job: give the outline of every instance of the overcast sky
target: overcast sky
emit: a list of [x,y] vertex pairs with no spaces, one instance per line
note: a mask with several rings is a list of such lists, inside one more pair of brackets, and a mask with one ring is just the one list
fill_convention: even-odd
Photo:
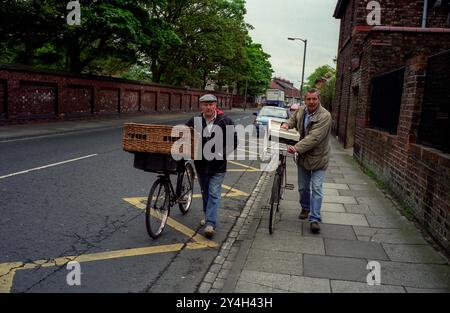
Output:
[[339,35],[339,21],[332,17],[338,0],[246,0],[247,15],[246,22],[252,25],[255,29],[249,32],[255,42],[262,44],[264,51],[271,55],[270,59],[274,72],[274,76],[285,78],[294,83],[296,87],[300,87],[304,45],[302,41],[288,41],[287,37],[297,37],[308,40],[305,70],[305,80],[317,67],[327,64],[335,67],[333,60],[337,55],[337,50]]

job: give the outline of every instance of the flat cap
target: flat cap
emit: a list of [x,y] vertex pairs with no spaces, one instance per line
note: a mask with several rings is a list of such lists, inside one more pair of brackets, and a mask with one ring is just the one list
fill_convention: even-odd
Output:
[[217,97],[211,94],[206,94],[201,97],[200,97],[199,101],[202,102],[217,102]]

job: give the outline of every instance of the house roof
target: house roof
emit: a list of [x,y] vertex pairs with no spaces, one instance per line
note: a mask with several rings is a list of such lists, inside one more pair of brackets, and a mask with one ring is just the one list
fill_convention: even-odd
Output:
[[338,2],[335,9],[333,16],[333,17],[338,19],[342,18],[345,12],[345,10],[348,4],[349,0],[338,0]]
[[270,83],[270,87],[271,89],[275,89],[282,90],[288,98],[289,97],[296,97],[296,98],[300,97],[300,93],[298,89],[293,86],[293,85],[285,81],[278,79],[274,78]]

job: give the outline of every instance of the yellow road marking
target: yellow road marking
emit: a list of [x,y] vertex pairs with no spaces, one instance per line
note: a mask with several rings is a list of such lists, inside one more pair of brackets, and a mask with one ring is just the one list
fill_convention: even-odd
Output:
[[249,196],[249,194],[240,190],[233,188],[229,186],[223,184],[222,187],[229,190],[227,193],[221,195],[228,197],[234,197],[245,196],[243,197]]
[[[222,187],[227,190],[228,190],[228,192],[224,192],[222,193],[222,197],[238,197],[242,196],[244,197],[249,196],[249,194],[242,191],[223,184]],[[140,209],[145,209],[146,207],[146,203],[147,197],[134,197],[130,198],[123,198],[125,201]],[[201,194],[195,194],[194,193],[193,198],[201,198]]]
[[[39,260],[32,263],[22,263],[18,262],[14,263],[8,263],[0,264],[0,293],[9,293],[11,290],[15,273],[19,270],[32,269],[39,267],[45,267],[62,266],[70,261],[76,261],[82,263],[96,261],[101,261],[122,258],[126,257],[141,256],[159,253],[175,252],[181,250],[185,244],[178,244],[164,245],[140,248],[111,251],[75,256],[69,256],[48,260]],[[191,250],[218,246],[217,244],[206,239],[199,242],[188,243],[186,247]]]
[[[0,264],[0,293],[7,293],[11,292],[15,273],[20,270],[33,269],[39,267],[45,267],[62,266],[70,261],[76,261],[80,263],[115,259],[127,257],[140,256],[160,253],[175,252],[181,250],[185,244],[181,243],[179,244],[164,245],[140,248],[101,252],[77,256],[69,256],[47,260],[38,260],[31,263],[16,262]],[[192,237],[193,242],[187,243],[186,248],[191,250],[209,248],[217,248],[218,244],[208,239],[182,224],[173,219],[168,216],[167,224],[188,237]],[[146,197],[135,197],[133,198],[124,198],[125,201],[140,209],[146,209],[145,203],[147,199]],[[249,194],[226,185],[221,186],[229,191],[221,195],[225,197],[231,197],[248,196]],[[201,194],[195,194],[193,198],[200,198]]]
[[227,169],[227,171],[234,172],[238,171],[255,172],[260,172],[260,169],[250,166],[233,161],[228,161],[229,163],[237,165],[247,169],[248,170],[232,169]]

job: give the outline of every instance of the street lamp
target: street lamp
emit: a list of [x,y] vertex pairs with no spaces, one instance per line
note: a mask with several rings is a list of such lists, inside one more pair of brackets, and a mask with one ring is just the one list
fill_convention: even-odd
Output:
[[288,40],[293,40],[291,41],[298,40],[299,40],[303,42],[304,44],[304,51],[303,62],[302,75],[301,86],[300,90],[301,100],[303,99],[303,91],[304,81],[305,63],[306,54],[307,44],[307,40],[305,39],[290,37],[288,37]]

